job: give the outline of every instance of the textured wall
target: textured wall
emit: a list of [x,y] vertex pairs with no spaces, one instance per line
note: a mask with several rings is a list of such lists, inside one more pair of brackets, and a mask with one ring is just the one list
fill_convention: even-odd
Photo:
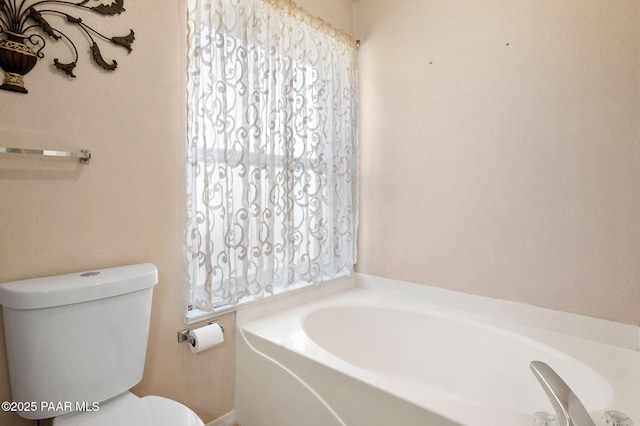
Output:
[[633,0],[613,2],[602,0],[489,0],[481,2],[438,0],[361,0],[355,4],[355,35],[363,41],[359,56],[361,83],[361,211],[358,271],[367,273],[594,316],[640,325],[640,228],[637,221],[640,216],[640,32],[637,26],[640,2]]
[[350,34],[353,34],[354,15],[353,17],[354,6],[352,0],[295,0],[293,1],[314,16],[320,17],[330,24]]
[[[136,35],[132,54],[117,50],[113,52],[119,66],[113,74],[102,71],[90,62],[86,44],[79,44],[80,56],[76,80],[60,76],[50,63],[57,57],[64,63],[66,52],[62,43],[48,42],[47,56],[25,77],[28,95],[0,91],[0,146],[69,150],[90,149],[94,155],[90,165],[82,166],[72,160],[47,159],[0,156],[0,282],[141,262],[152,262],[159,267],[159,284],[155,287],[150,337],[144,379],[133,391],[139,395],[155,394],[175,399],[191,406],[206,423],[232,410],[234,389],[234,315],[223,318],[226,341],[223,346],[193,356],[187,346],[176,344],[176,332],[182,328],[186,299],[183,257],[185,106],[186,7],[183,1],[140,1],[125,1],[126,12],[115,18],[95,17],[95,27],[115,36],[134,28]],[[299,3],[334,24],[351,29],[352,5],[349,1],[337,0],[326,2],[307,0]],[[0,400],[11,400],[4,342],[0,339]],[[0,412],[0,424],[7,426],[29,424],[16,415]],[[103,54],[108,59],[111,51],[104,48]]]
[[[152,262],[159,267],[159,283],[155,288],[148,354],[144,380],[134,389],[138,395],[155,394],[176,399],[189,405],[208,421],[232,409],[233,365],[233,318],[226,318],[228,342],[221,348],[193,356],[186,346],[175,343],[175,333],[182,327],[185,302],[182,243],[185,119],[185,8],[181,1],[161,2],[138,1],[125,3],[127,11],[117,18],[94,17],[95,27],[119,34],[133,28],[137,35],[131,52],[103,50],[106,58],[112,52],[119,65],[114,74],[101,71],[90,62],[86,44],[79,44],[80,58],[75,80],[61,76],[49,65],[55,57],[65,58],[64,47],[50,41],[46,56],[25,79],[29,95],[0,92],[0,145],[68,150],[90,149],[94,156],[87,167],[68,160],[10,157],[0,157],[0,282],[140,262]],[[0,400],[10,400],[3,341],[1,342]],[[0,413],[0,424],[27,424],[14,415]]]

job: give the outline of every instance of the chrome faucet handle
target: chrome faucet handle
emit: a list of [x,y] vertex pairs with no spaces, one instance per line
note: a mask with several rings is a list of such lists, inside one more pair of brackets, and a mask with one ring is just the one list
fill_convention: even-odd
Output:
[[531,422],[530,426],[559,426],[556,416],[547,412],[540,411],[533,414],[531,418]]
[[634,426],[633,421],[629,417],[629,416],[622,412],[615,410],[610,410],[605,412],[603,419],[605,426]]
[[543,362],[539,361],[533,361],[529,364],[531,370],[543,388],[547,396],[551,402],[555,411],[558,422],[561,426],[596,426],[582,403],[571,389],[555,371],[550,366]]

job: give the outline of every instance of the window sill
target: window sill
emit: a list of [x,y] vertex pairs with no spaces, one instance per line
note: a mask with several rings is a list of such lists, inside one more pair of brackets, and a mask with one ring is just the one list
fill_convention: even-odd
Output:
[[[346,274],[342,276],[316,284],[309,284],[302,287],[258,299],[244,301],[234,306],[226,306],[218,308],[213,312],[193,311],[188,312],[185,316],[185,324],[190,325],[219,318],[228,314],[240,311],[257,308],[264,306],[275,306],[286,305],[281,309],[286,309],[288,302],[292,301],[296,304],[296,299],[303,298],[306,293],[315,293],[314,290],[323,291],[330,290],[334,288],[339,291],[355,286],[355,278],[353,274]],[[279,310],[280,308],[274,309],[254,309],[267,312],[263,316]]]

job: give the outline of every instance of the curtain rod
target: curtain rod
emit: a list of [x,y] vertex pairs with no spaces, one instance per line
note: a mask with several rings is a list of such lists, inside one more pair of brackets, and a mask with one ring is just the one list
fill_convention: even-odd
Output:
[[326,33],[330,36],[352,47],[359,47],[360,42],[347,32],[334,26],[321,18],[311,14],[292,0],[261,0],[264,2],[280,10],[281,10],[318,30]]

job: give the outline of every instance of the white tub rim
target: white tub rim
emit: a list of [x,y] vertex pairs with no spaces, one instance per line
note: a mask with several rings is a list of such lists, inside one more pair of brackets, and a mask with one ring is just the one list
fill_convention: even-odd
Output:
[[[596,348],[595,352],[615,353],[614,358],[620,356],[633,370],[634,375],[640,377],[637,372],[640,362],[640,357],[637,351],[626,348],[622,345],[614,345],[609,341],[601,342],[603,333],[599,331],[593,335],[594,339],[585,339],[584,324],[592,325],[604,320],[566,314],[553,311],[550,317],[547,309],[525,306],[526,314],[522,322],[522,316],[512,321],[505,322],[514,309],[521,306],[512,302],[499,301],[440,289],[426,288],[413,284],[367,276],[358,275],[341,281],[342,287],[337,294],[332,290],[324,289],[322,296],[314,295],[312,289],[305,295],[299,294],[289,300],[282,298],[272,306],[268,303],[262,305],[257,313],[248,308],[238,313],[238,326],[242,331],[264,338],[264,327],[269,327],[270,322],[287,315],[291,318],[303,318],[306,312],[337,303],[333,299],[343,297],[345,293],[373,291],[387,303],[392,298],[399,298],[404,306],[416,303],[422,306],[426,303],[432,309],[451,315],[459,315],[460,311],[453,308],[458,302],[457,297],[462,295],[460,306],[465,308],[464,316],[473,319],[481,318],[489,324],[498,324],[506,330],[519,333],[525,330],[533,336],[534,340],[549,339],[550,346],[570,355],[597,371],[613,369],[602,360],[586,360],[566,349],[576,343],[585,344],[590,348]],[[640,391],[638,385],[618,390],[612,408],[622,409],[628,407],[633,398],[640,398]],[[490,307],[494,309],[496,304],[514,304],[508,309],[497,319],[482,315]],[[273,343],[287,347],[285,341],[290,329],[268,338]],[[328,362],[331,367],[340,370],[354,367],[344,360],[333,359]],[[426,294],[432,295],[439,292],[434,301],[445,303],[438,305],[431,304],[419,299]],[[615,343],[621,342],[620,336],[629,337],[629,326],[621,325],[625,329],[611,340]],[[548,330],[559,322],[554,320],[568,316],[570,320],[558,327],[560,331]],[[537,321],[536,312],[544,320],[535,323],[542,324],[543,328],[531,327],[526,322]],[[301,322],[290,321],[290,325],[301,332]],[[604,321],[603,331],[619,324]],[[410,299],[400,296],[408,287]],[[478,303],[479,309],[468,309],[474,303]],[[640,413],[629,413],[634,418],[640,418]],[[576,329],[578,336],[566,333]],[[361,372],[360,378],[367,376],[368,372]],[[381,388],[389,385],[378,381]],[[338,358],[327,352],[324,356]],[[620,384],[614,380],[614,387]],[[439,401],[445,405],[448,401]],[[295,350],[294,346],[287,349]]]

